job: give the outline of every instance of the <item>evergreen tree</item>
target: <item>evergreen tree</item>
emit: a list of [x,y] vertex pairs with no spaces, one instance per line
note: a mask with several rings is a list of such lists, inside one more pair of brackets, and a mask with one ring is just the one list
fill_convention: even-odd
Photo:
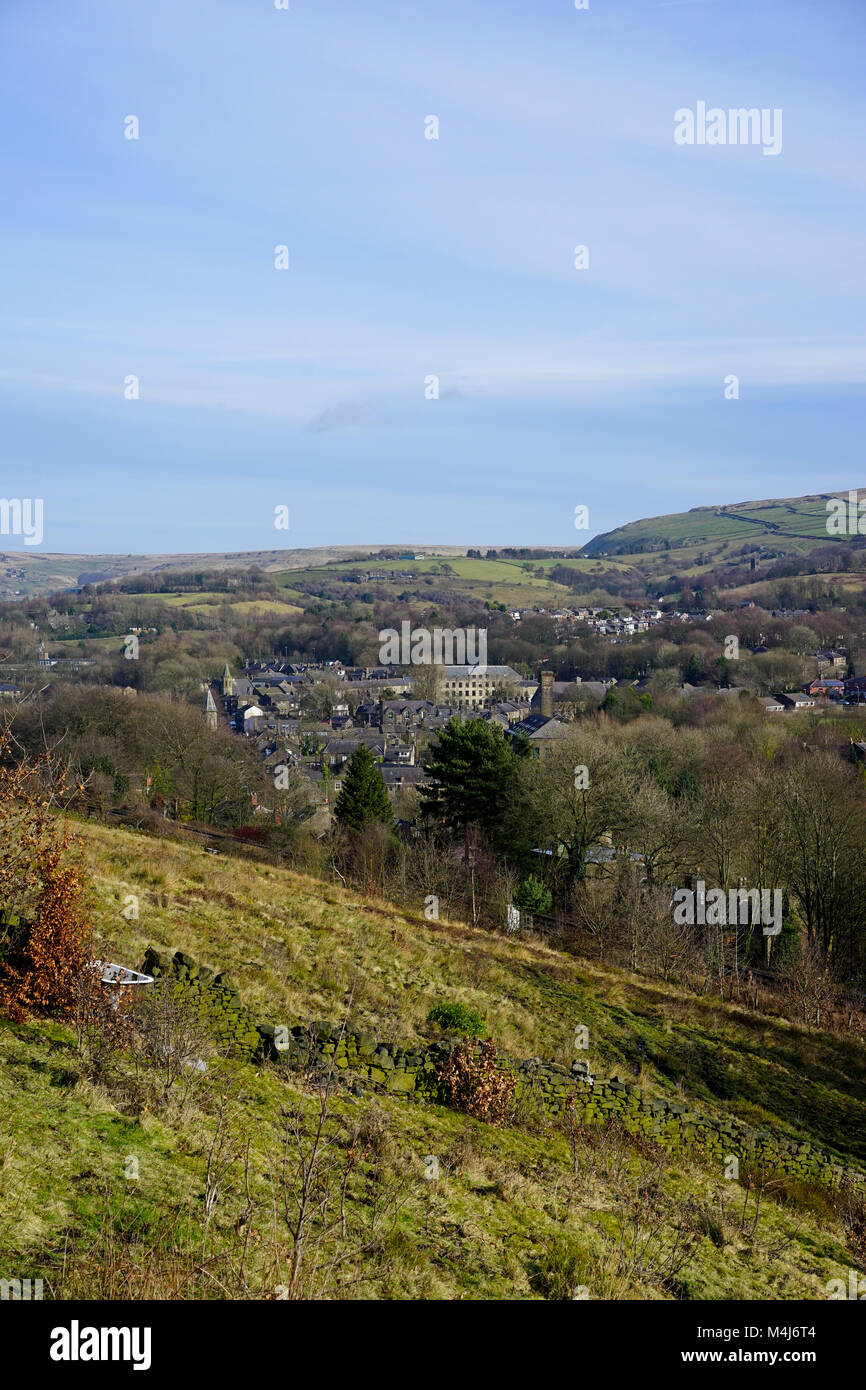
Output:
[[360,745],[349,758],[342,780],[342,786],[335,805],[335,818],[340,825],[359,833],[377,821],[392,829],[394,821],[393,813],[384,782],[370,750],[366,745]]
[[703,669],[701,660],[697,653],[693,651],[690,654],[683,668],[683,682],[689,684],[695,685],[702,679]]
[[543,881],[530,873],[520,884],[514,896],[514,905],[518,908],[533,914],[544,915],[550,912],[552,905],[552,894]]
[[438,817],[454,830],[476,825],[489,835],[494,835],[504,816],[509,788],[518,766],[518,760],[528,749],[528,743],[507,740],[500,727],[481,719],[472,719],[463,725],[453,718],[439,734],[423,764],[431,780],[430,790],[422,803],[424,813]]

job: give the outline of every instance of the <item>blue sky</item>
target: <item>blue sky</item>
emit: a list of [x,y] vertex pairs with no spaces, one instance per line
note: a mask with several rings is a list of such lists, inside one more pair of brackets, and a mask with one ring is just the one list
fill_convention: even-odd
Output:
[[[860,454],[864,428],[864,155],[866,7],[861,0],[594,0],[581,12],[568,0],[436,0],[293,0],[287,13],[268,0],[87,0],[47,7],[24,0],[0,0],[0,278],[3,496],[44,498],[44,551],[104,552],[236,550],[361,542],[576,545],[589,537],[572,526],[575,505],[589,506],[591,534],[637,517],[707,504],[866,485]],[[782,109],[782,152],[767,157],[759,146],[676,146],[673,112],[697,105]],[[290,531],[274,530],[274,507],[290,508]],[[573,268],[575,245],[589,246],[589,269]],[[289,247],[290,269],[274,269],[275,246]],[[739,400],[724,399],[727,375],[739,376]],[[140,139],[124,139],[126,116],[138,116]],[[123,398],[127,376],[139,377],[140,399]],[[427,376],[439,377],[439,400],[424,399]],[[427,116],[438,116],[439,140],[424,139]]]

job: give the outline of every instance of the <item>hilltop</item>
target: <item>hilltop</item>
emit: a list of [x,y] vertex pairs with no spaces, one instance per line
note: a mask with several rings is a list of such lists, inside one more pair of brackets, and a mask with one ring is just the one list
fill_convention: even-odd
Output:
[[626,581],[638,595],[651,583],[663,589],[673,566],[681,577],[699,576],[702,571],[795,558],[841,539],[826,532],[828,499],[847,496],[847,489],[792,498],[759,500],[698,507],[685,512],[640,519],[598,535],[583,546],[506,548],[413,543],[366,544],[235,552],[123,555],[75,555],[0,551],[0,600],[59,592],[141,575],[217,571],[283,573],[310,582],[336,581],[384,553],[400,560],[400,569],[422,578],[436,572],[439,562],[452,560],[451,572],[467,596],[512,605],[532,600],[560,603],[569,591],[564,571],[573,570],[587,602],[605,602],[612,594],[605,580]]
[[676,552],[676,563],[681,568],[689,563],[691,551],[702,550],[712,561],[719,562],[730,558],[744,546],[771,548],[774,554],[801,554],[836,539],[827,532],[827,501],[835,497],[847,497],[848,489],[783,499],[769,499],[699,507],[683,512],[638,520],[594,537],[584,548],[584,556],[649,556],[658,551]]
[[[166,571],[214,570],[247,571],[257,567],[267,572],[285,571],[353,559],[362,559],[377,553],[382,545],[354,545],[233,552],[109,555],[36,553],[31,551],[0,551],[0,599],[49,593],[146,573],[160,573]],[[400,545],[394,544],[393,549],[422,549],[430,555],[466,555],[466,547]]]

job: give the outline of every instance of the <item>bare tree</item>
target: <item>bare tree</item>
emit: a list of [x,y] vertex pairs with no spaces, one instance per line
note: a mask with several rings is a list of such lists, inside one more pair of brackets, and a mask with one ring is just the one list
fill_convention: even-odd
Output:
[[136,1015],[136,1046],[139,1057],[154,1069],[161,1082],[163,1103],[179,1082],[182,1109],[197,1080],[207,1069],[208,1062],[216,1053],[212,1023],[204,1015],[198,1002],[190,997],[180,982],[166,978],[158,981],[141,1000]]
[[[363,1259],[376,1250],[381,1250],[407,1197],[408,1172],[401,1178],[391,1175],[381,1158],[384,1122],[375,1112],[347,1113],[336,1107],[333,1065],[325,1074],[307,1076],[306,1095],[281,1113],[283,1121],[278,1155],[271,1161],[274,1234],[274,1267],[281,1296],[291,1300],[321,1298],[340,1293],[360,1280]],[[288,1237],[288,1251],[284,1250],[281,1232]]]

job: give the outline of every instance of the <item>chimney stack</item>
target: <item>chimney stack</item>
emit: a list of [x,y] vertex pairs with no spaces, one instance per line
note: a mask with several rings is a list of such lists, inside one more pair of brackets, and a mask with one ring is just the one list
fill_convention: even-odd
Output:
[[540,709],[542,716],[552,719],[554,712],[554,673],[550,671],[542,671],[540,677],[541,686]]

